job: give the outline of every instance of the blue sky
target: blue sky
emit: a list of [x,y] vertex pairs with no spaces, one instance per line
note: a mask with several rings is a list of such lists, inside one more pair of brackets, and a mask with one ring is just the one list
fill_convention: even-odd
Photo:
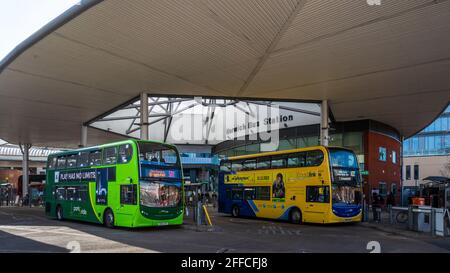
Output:
[[0,59],[2,59],[20,43],[47,23],[72,6],[81,1],[79,0],[0,0]]

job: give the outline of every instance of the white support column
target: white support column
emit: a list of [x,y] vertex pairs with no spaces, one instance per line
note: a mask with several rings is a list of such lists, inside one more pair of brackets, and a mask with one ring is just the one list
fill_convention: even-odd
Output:
[[80,146],[81,147],[86,147],[87,145],[87,139],[88,127],[84,125],[82,125],[81,128]]
[[149,130],[148,132],[149,127],[148,120],[149,116],[148,105],[148,94],[144,92],[142,92],[140,98],[140,118],[141,122],[140,135],[140,139],[144,140],[148,140],[149,138]]
[[29,192],[28,186],[29,184],[29,149],[31,148],[31,144],[25,144],[20,146],[22,146],[23,161],[22,159],[22,198],[24,198]]
[[329,117],[328,104],[328,100],[323,100],[321,106],[321,130],[320,141],[321,145],[326,146],[330,145],[329,144],[329,121],[328,123]]

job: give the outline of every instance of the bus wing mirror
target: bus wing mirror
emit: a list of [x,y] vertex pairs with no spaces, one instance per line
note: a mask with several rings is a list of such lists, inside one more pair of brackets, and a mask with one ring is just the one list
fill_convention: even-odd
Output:
[[126,182],[130,183],[134,182],[133,181],[131,177],[127,177],[126,180]]

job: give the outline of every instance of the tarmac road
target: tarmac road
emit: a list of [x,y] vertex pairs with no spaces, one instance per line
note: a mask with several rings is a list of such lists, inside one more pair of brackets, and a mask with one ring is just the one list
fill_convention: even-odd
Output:
[[243,252],[294,252],[298,253],[307,252],[358,252],[367,253],[369,242],[374,241],[379,243],[381,252],[450,252],[450,238],[434,238],[429,235],[407,232],[403,233],[381,230],[365,223],[356,224],[334,225],[323,226],[319,225],[296,225],[284,222],[257,219],[235,218],[225,215],[211,212],[211,217],[214,224],[214,230],[207,232],[197,232],[190,219],[186,219],[186,223],[180,227],[159,227],[140,229],[126,229],[120,228],[110,229],[97,225],[73,221],[65,221],[61,222],[45,217],[43,208],[0,207],[0,252],[157,252],[182,252],[186,253],[209,252],[213,253],[220,252],[236,253]]

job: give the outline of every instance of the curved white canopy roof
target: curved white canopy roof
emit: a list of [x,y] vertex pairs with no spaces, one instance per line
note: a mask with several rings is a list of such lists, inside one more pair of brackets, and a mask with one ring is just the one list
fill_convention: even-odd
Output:
[[[117,0],[98,1],[85,1],[69,10],[27,40],[0,63],[0,138],[12,143],[29,142],[39,145],[64,146],[75,146],[79,144],[79,133],[81,124],[135,97],[143,91],[153,94],[286,99],[296,99],[318,101],[328,98],[334,118],[338,121],[362,119],[373,119],[395,127],[402,134],[407,137],[422,129],[442,111],[450,99],[450,0],[382,0],[380,6],[368,5],[366,0],[344,0],[336,1],[314,0],[135,0],[131,1]],[[115,136],[93,130],[88,139],[90,143],[103,142]]]

